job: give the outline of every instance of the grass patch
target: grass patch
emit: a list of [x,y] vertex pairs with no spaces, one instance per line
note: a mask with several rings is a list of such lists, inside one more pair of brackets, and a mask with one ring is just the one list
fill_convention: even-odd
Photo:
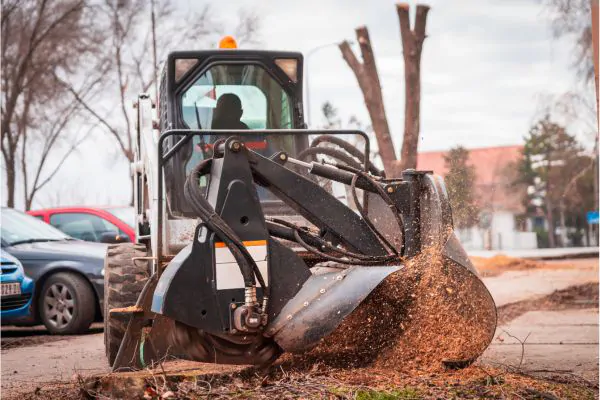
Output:
[[387,391],[365,390],[360,390],[356,392],[355,397],[356,400],[399,400],[420,399],[421,397],[418,391],[413,388],[408,387],[400,390]]

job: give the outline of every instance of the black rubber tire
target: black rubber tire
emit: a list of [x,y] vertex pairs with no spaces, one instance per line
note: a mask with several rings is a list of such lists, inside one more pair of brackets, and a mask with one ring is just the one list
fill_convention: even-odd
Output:
[[[64,272],[60,272],[52,275],[47,278],[43,285],[37,300],[40,318],[42,322],[51,334],[78,334],[86,332],[95,318],[96,306],[96,298],[90,283],[87,279],[76,273]],[[45,297],[48,291],[53,285],[58,285],[65,286],[72,296],[73,306],[73,310],[71,320],[63,327],[57,327],[52,324],[48,309],[45,305]]]
[[117,308],[125,308],[135,305],[140,294],[149,277],[148,261],[138,260],[134,261],[133,257],[143,257],[147,255],[146,245],[135,243],[121,243],[108,246],[104,269],[104,338],[106,355],[111,366],[114,362],[127,327],[126,320],[111,316],[109,310]]

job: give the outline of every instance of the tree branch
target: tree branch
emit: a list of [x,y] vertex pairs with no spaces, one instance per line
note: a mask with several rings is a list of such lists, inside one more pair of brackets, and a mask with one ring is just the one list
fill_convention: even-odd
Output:
[[[50,173],[45,179],[38,183],[38,176],[33,186],[32,190],[27,198],[28,208],[29,209],[36,193],[44,187],[48,183],[49,183],[61,168],[64,163],[68,158],[89,136],[93,130],[97,127],[98,122],[90,127],[86,133],[74,143],[72,144],[62,157],[61,159]],[[38,171],[42,171],[41,162]]]
[[417,41],[422,43],[426,36],[426,22],[427,14],[430,8],[426,5],[417,5],[414,31],[414,35]]
[[561,199],[564,199],[569,193],[574,184],[581,178],[594,166],[595,162],[595,161],[594,157],[590,157],[590,161],[588,165],[577,173],[567,184],[561,196]]
[[403,46],[404,52],[407,52],[410,47],[412,46],[413,36],[410,25],[409,12],[409,4],[405,3],[398,3],[396,6],[398,18],[399,18],[401,38]]
[[106,128],[115,138],[124,155],[128,155],[128,150],[126,149],[121,137],[120,138],[119,132],[115,129],[101,116],[80,97],[78,93],[74,90],[72,86],[67,83],[62,81],[68,91],[72,94],[76,101],[84,107],[84,109],[97,119],[98,122]]
[[344,59],[356,75],[358,76],[363,74],[363,67],[362,63],[358,60],[350,46],[349,41],[344,41],[338,45]]

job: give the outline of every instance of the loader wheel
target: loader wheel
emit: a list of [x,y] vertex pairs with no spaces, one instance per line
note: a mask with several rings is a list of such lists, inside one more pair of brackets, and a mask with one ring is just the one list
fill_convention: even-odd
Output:
[[135,305],[140,294],[149,277],[148,261],[139,260],[133,261],[133,257],[143,257],[147,255],[146,246],[142,244],[132,243],[121,243],[108,246],[104,267],[104,338],[106,355],[111,366],[114,362],[127,327],[127,320],[110,314],[110,309],[125,308]]

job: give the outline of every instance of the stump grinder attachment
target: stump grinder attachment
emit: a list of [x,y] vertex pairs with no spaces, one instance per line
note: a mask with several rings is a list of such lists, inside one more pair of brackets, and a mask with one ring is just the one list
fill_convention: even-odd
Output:
[[[176,118],[189,116],[198,129],[164,129],[159,137],[152,122],[153,104],[143,95],[138,101],[138,164],[134,164],[136,206],[138,211],[138,241],[147,245],[149,256],[141,245],[113,245],[108,251],[105,272],[105,344],[112,369],[141,368],[170,356],[212,363],[269,365],[284,352],[306,353],[335,341],[336,346],[347,340],[346,352],[369,353],[372,360],[383,357],[407,332],[417,331],[425,309],[423,300],[436,298],[428,312],[453,329],[439,329],[445,336],[434,339],[446,362],[464,366],[478,357],[492,340],[496,324],[495,305],[454,234],[451,209],[442,179],[428,171],[404,170],[399,178],[387,179],[368,159],[368,139],[363,132],[290,130],[203,130],[198,98],[194,97],[195,114],[186,112],[186,94],[179,98],[166,96],[161,104],[167,119],[177,103],[184,110]],[[179,93],[174,82],[180,79],[188,88],[212,70],[210,85],[218,86],[220,67],[214,58],[204,67],[202,56],[189,53],[171,55],[167,64],[166,93]],[[197,57],[198,72],[188,71],[188,81],[169,72],[179,60]],[[298,53],[261,53],[274,69],[273,59],[302,59]],[[239,74],[229,71],[228,91],[237,78],[248,85],[253,75],[248,70]],[[370,338],[356,340],[375,320],[384,322],[386,332],[373,330]],[[361,147],[339,138],[350,133],[364,140]],[[390,339],[370,350],[369,341],[377,336]],[[299,83],[300,71],[293,77],[284,82],[289,85]],[[455,344],[444,353],[444,339]],[[225,51],[229,63],[236,51]],[[277,70],[276,78],[289,72]],[[427,324],[428,335],[436,330]]]

